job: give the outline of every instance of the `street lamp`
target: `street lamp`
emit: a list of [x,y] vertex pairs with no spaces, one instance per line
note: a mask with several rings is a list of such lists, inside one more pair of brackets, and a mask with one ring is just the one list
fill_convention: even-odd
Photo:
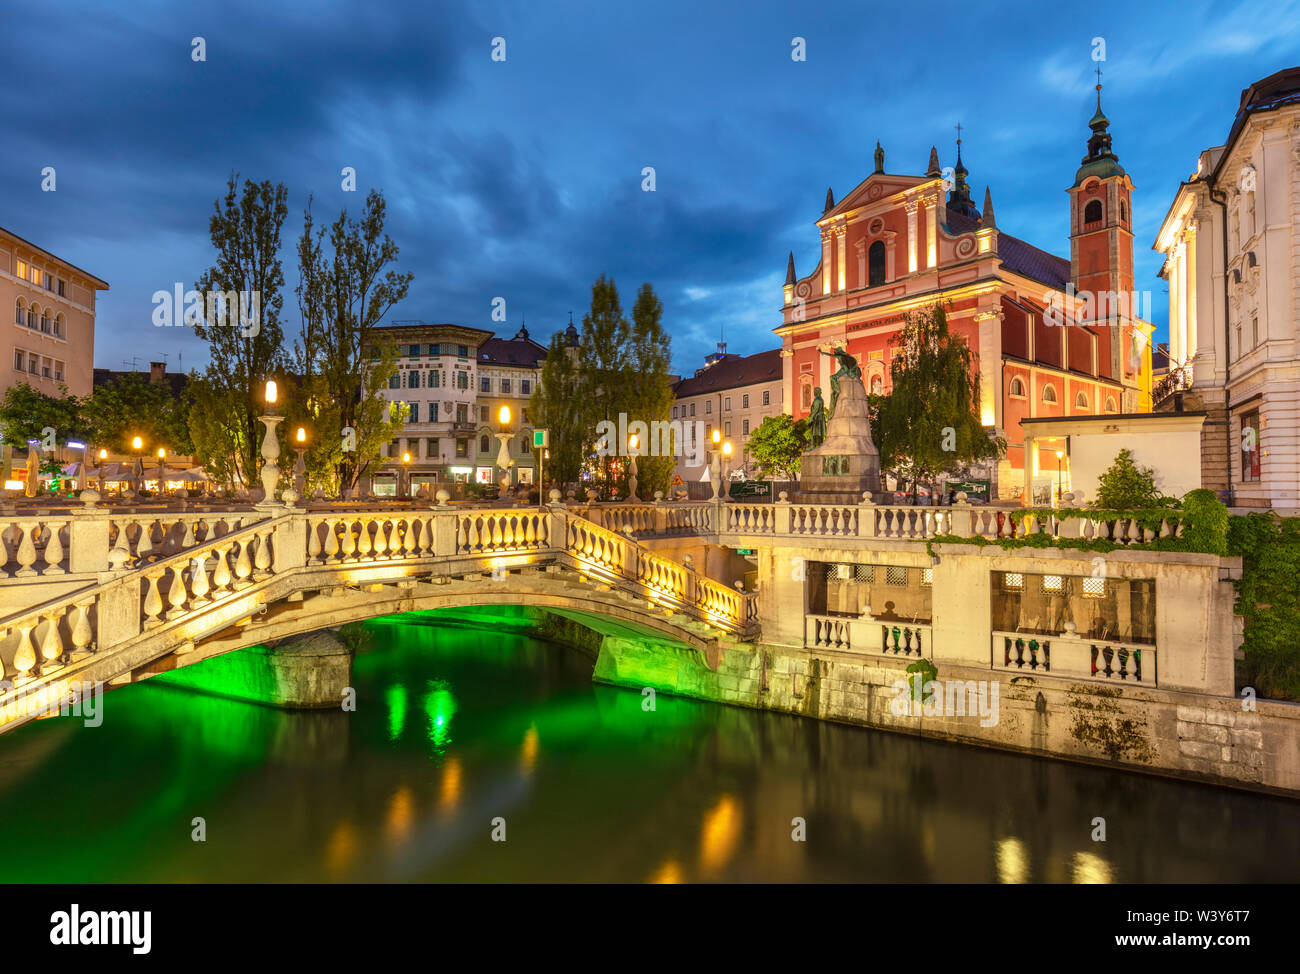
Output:
[[107,449],[101,448],[98,454],[98,485],[101,496],[104,494],[104,468],[108,454]]
[[498,412],[498,420],[501,430],[495,434],[501,445],[496,464],[502,472],[499,478],[499,485],[503,495],[508,489],[510,484],[509,468],[512,462],[509,455],[509,443],[512,435],[510,428],[512,415],[509,405],[502,405]]
[[132,476],[132,489],[137,494],[141,491],[142,487],[143,466],[142,459],[143,442],[141,436],[135,436],[132,441],[132,448],[136,455],[133,463]]
[[1056,455],[1058,462],[1058,507],[1063,498],[1062,487],[1062,462],[1064,454],[1064,450],[1057,450]]
[[409,471],[412,458],[410,452],[403,452],[402,457],[403,470],[402,471],[402,488],[400,496],[406,497],[410,495],[410,475]]
[[294,448],[296,455],[294,470],[294,488],[300,496],[305,495],[305,452],[306,432],[304,427],[298,427],[296,434],[296,444]]
[[639,453],[639,437],[635,434],[630,434],[628,444],[628,451],[630,462],[628,483],[629,491],[629,502],[637,500],[638,475],[637,460]]
[[729,477],[730,459],[733,451],[733,447],[731,441],[727,441],[722,444],[723,468],[723,473],[719,487],[721,495],[725,497],[727,492],[727,478]]
[[273,413],[278,393],[276,381],[272,379],[267,381],[265,387],[265,401],[267,412],[258,418],[264,425],[266,430],[261,447],[261,453],[264,463],[261,472],[261,478],[263,486],[263,497],[260,503],[264,506],[276,506],[275,491],[279,479],[280,473],[277,461],[280,455],[280,449],[276,432],[277,426],[285,417]]
[[718,451],[721,440],[721,430],[715,427],[710,435],[713,447],[711,451],[710,469],[713,481],[712,486],[713,499],[717,500],[719,496],[720,466],[720,459]]
[[165,467],[166,449],[160,446],[157,451],[158,467],[158,492],[160,496],[165,492]]

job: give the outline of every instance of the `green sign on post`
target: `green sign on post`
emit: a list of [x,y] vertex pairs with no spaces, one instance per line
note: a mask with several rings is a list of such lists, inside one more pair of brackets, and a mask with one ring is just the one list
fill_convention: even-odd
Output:
[[545,429],[535,429],[533,432],[533,447],[539,449],[549,448],[549,430]]

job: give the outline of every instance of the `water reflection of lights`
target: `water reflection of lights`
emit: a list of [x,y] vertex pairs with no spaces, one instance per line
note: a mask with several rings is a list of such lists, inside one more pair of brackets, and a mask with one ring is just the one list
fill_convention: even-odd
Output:
[[386,828],[389,839],[396,842],[404,839],[409,835],[413,820],[413,796],[408,786],[401,786],[392,796],[389,803]]
[[647,880],[651,884],[680,884],[684,882],[681,867],[675,860],[669,859],[663,863],[655,873]]
[[1111,868],[1108,862],[1091,852],[1078,852],[1071,858],[1071,882],[1078,884],[1107,884],[1112,883]]
[[1024,844],[1019,838],[1009,837],[998,841],[996,848],[996,865],[999,882],[1005,884],[1022,884],[1028,882],[1029,870],[1029,856]]
[[400,737],[404,729],[407,707],[407,695],[406,688],[400,684],[394,684],[385,690],[385,698],[388,709],[389,727],[389,741],[395,741]]
[[457,710],[457,703],[447,684],[440,681],[429,681],[430,689],[424,699],[424,708],[429,719],[428,738],[436,753],[442,753],[451,742],[450,730],[452,719]]
[[345,870],[351,863],[355,857],[357,849],[357,836],[354,827],[348,822],[344,821],[337,824],[329,837],[326,849],[326,867],[332,873],[339,873]]
[[462,767],[460,761],[455,757],[451,757],[446,762],[443,768],[439,788],[438,804],[440,809],[447,811],[453,811],[458,804],[461,796],[462,784]]
[[713,808],[705,813],[702,826],[700,856],[701,868],[706,871],[720,869],[733,857],[739,840],[741,824],[741,814],[738,802],[731,795],[723,795]]
[[524,736],[521,748],[521,766],[525,772],[532,772],[535,768],[538,752],[538,733],[535,723],[529,727]]

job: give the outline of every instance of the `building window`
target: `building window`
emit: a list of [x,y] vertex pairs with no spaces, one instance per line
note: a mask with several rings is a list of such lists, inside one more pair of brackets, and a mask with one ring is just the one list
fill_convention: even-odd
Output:
[[770,404],[770,391],[764,391],[762,395],[762,405],[766,406]]
[[480,387],[479,391],[482,393],[490,393],[491,389],[490,390],[491,381],[488,376],[480,376]]
[[407,380],[408,388],[420,388],[420,372],[417,370],[410,370],[407,374]]
[[40,323],[40,329],[42,333],[49,334],[51,330],[50,318],[48,308],[42,311]]
[[526,396],[531,394],[531,384],[530,380],[521,380],[520,387],[521,394]]
[[1095,199],[1088,202],[1085,207],[1084,216],[1084,223],[1089,224],[1099,222],[1103,219],[1103,213],[1102,204],[1100,200]]
[[457,355],[462,358],[467,358],[469,354],[469,350],[467,346],[463,345],[457,345]]
[[907,567],[887,566],[885,584],[891,586],[903,587],[907,585]]
[[674,405],[671,412],[671,418],[675,420],[678,418],[678,406]]
[[419,404],[414,402],[409,404],[409,422],[414,423],[419,423]]
[[1125,202],[1121,200],[1119,204],[1119,209],[1121,222],[1127,222],[1127,211]]
[[1111,396],[1107,396],[1105,406],[1107,412],[1116,412],[1116,404],[1115,399]]
[[885,284],[886,268],[886,257],[885,244],[879,240],[871,244],[868,253],[868,286],[873,287]]
[[711,414],[711,399],[705,401],[705,414]]
[[748,436],[750,431],[750,423],[749,419],[743,419],[742,422],[742,435]]
[[428,372],[426,379],[426,386],[432,388],[439,388],[440,384],[440,373],[434,369]]
[[732,425],[730,421],[729,421],[724,424],[724,436],[730,437],[732,433]]
[[690,416],[693,417],[696,415],[696,406],[693,401],[690,405]]
[[15,350],[14,357],[14,369],[20,372],[24,370],[25,352],[21,350]]
[[522,454],[529,454],[531,449],[531,441],[529,435],[526,433],[521,437],[519,451]]
[[1256,482],[1261,479],[1260,419],[1258,409],[1243,415],[1241,419],[1242,434],[1240,439],[1241,445],[1241,476],[1243,481]]
[[60,314],[54,319],[53,326],[53,332],[54,336],[59,338],[63,337],[64,331],[64,317]]
[[1105,578],[1086,577],[1082,581],[1082,593],[1085,598],[1104,598],[1106,594],[1106,582]]
[[931,586],[933,583],[933,568],[923,568],[921,571],[921,584],[924,586]]
[[1042,394],[1042,403],[1055,404],[1057,400],[1056,394],[1053,386],[1049,384],[1044,386]]
[[511,390],[511,380],[507,378],[502,378],[500,381],[500,390],[502,394],[510,394]]
[[19,298],[16,303],[15,322],[18,325],[24,325],[25,321],[25,311],[23,301]]
[[724,398],[724,411],[731,411],[731,399],[729,396]]
[[419,358],[420,354],[420,344],[413,344],[408,346],[407,351],[408,357]]
[[1046,575],[1041,576],[1043,592],[1059,592],[1063,591],[1063,577],[1059,575]]
[[456,458],[466,458],[468,455],[468,440],[464,438],[458,438],[456,441]]
[[456,388],[463,390],[467,390],[469,387],[469,377],[468,372],[460,371],[456,373]]
[[480,455],[486,455],[490,450],[490,440],[489,435],[485,433],[480,437],[479,446],[479,451]]
[[65,297],[65,281],[60,278],[57,282],[57,294],[61,297]]
[[26,280],[28,276],[28,269],[29,265],[23,260],[20,259],[16,261],[16,275],[19,279]]
[[439,455],[439,440],[436,438],[425,438],[425,454],[426,458],[438,459]]
[[1023,573],[1003,573],[1003,585],[1004,589],[1014,591],[1022,590],[1024,583]]
[[1010,382],[1009,391],[1010,396],[1024,398],[1026,394],[1024,382],[1018,377],[1013,377]]
[[1089,401],[1087,395],[1083,392],[1079,392],[1076,396],[1076,407],[1086,409],[1089,407]]
[[388,389],[396,389],[400,388],[401,378],[400,373],[390,376],[388,384]]
[[750,404],[749,401],[749,395],[745,393],[742,397],[742,409],[748,409]]
[[486,423],[488,420],[488,408],[485,404],[480,407],[480,421]]

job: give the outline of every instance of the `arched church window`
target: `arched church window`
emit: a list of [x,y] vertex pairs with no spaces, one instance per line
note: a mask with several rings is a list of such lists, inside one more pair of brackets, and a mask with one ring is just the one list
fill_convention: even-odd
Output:
[[886,263],[885,243],[879,240],[871,244],[868,253],[868,286],[874,287],[885,283]]
[[1120,217],[1121,222],[1127,222],[1127,214],[1126,205],[1124,201],[1120,201],[1119,205]]
[[1088,224],[1096,222],[1100,222],[1103,218],[1102,204],[1100,200],[1095,199],[1088,202],[1085,207],[1084,216],[1084,223]]
[[1042,402],[1050,404],[1055,404],[1057,401],[1057,397],[1053,386],[1051,384],[1044,386],[1042,394]]
[[1086,409],[1089,405],[1088,396],[1082,391],[1076,395],[1076,407]]
[[1009,391],[1010,395],[1015,396],[1025,396],[1025,387],[1023,381],[1018,377],[1013,377],[1010,384]]

